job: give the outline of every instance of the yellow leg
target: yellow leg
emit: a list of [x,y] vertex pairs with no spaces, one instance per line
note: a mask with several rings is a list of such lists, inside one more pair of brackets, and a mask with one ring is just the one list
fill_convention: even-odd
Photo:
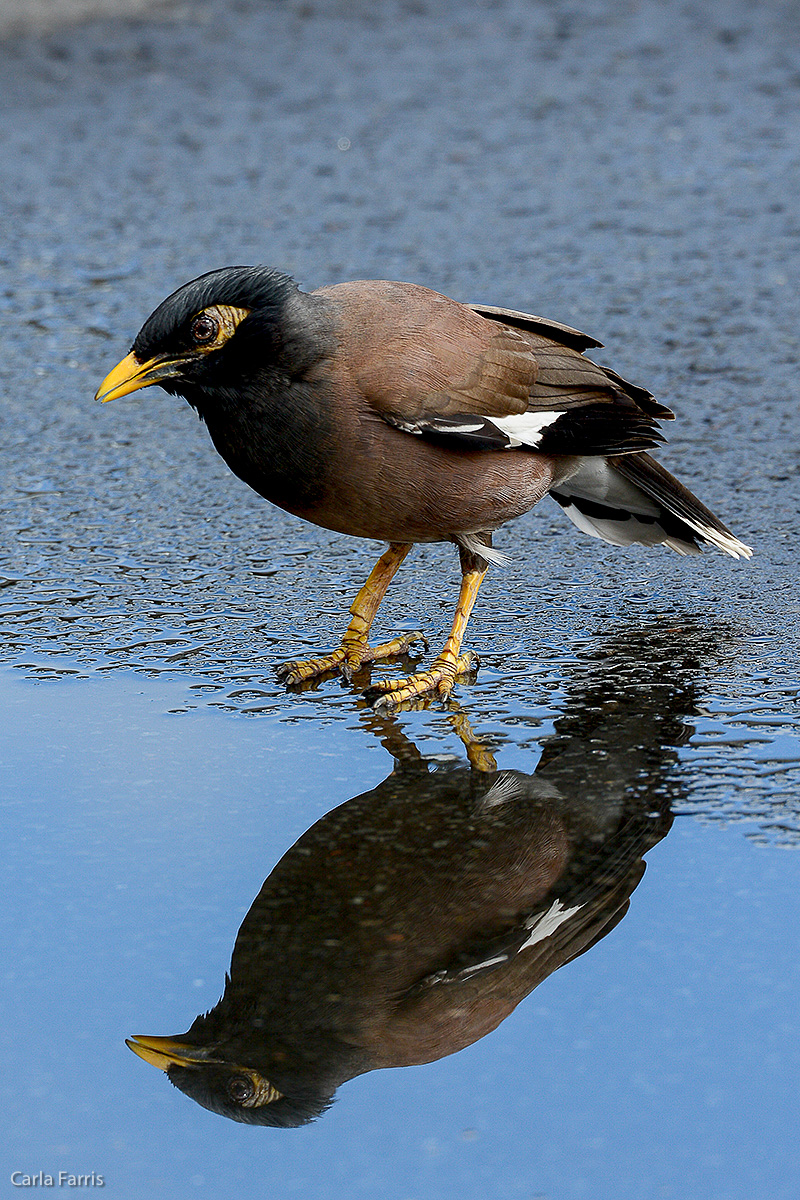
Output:
[[410,550],[412,544],[391,544],[375,566],[350,608],[351,620],[338,648],[328,655],[313,659],[287,662],[278,669],[279,678],[289,685],[298,684],[331,671],[339,671],[349,682],[355,672],[365,663],[403,653],[413,642],[426,640],[418,631],[395,638],[377,647],[370,647],[367,640],[372,623],[391,581]]
[[443,697],[448,696],[457,676],[474,669],[476,663],[475,656],[469,653],[461,654],[461,646],[469,619],[482,581],[485,575],[487,567],[484,562],[481,567],[473,566],[463,572],[459,597],[451,631],[443,650],[428,670],[405,678],[381,681],[369,689],[367,695],[376,708],[391,711],[423,694],[434,692]]

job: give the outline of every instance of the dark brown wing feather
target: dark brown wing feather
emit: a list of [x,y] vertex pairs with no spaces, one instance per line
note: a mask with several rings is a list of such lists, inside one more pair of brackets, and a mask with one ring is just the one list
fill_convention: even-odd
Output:
[[751,552],[704,504],[665,468],[648,454],[641,454],[615,461],[614,466],[617,471],[668,512],[686,524],[695,536],[699,536],[702,540],[737,556],[749,557]]
[[[649,448],[664,440],[654,422],[674,415],[644,389],[628,383],[615,373],[585,358],[581,349],[600,344],[568,326],[510,310],[464,305],[432,291],[409,284],[364,281],[321,289],[317,294],[343,306],[339,332],[355,385],[370,409],[396,428],[456,449],[526,448],[554,454],[623,454]],[[522,419],[525,429],[511,433],[495,423]]]
[[542,335],[578,351],[596,347],[602,347],[602,343],[587,335],[566,325],[537,316],[499,307],[476,304],[470,304],[469,308],[483,317],[511,327]]
[[413,412],[409,411],[408,416],[448,416],[458,413],[470,413],[498,417],[523,413],[529,410],[531,399],[535,392],[539,364],[527,340],[510,329],[501,326],[492,333],[485,350],[478,356],[471,371],[463,381],[456,381],[442,389],[437,389],[420,395]]

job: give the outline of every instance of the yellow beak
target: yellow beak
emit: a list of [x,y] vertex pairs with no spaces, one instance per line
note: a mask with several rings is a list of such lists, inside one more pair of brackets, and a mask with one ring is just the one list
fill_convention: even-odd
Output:
[[101,384],[94,398],[104,403],[178,375],[188,359],[153,359],[141,364],[131,352],[108,374]]
[[126,1045],[148,1063],[166,1072],[171,1065],[196,1066],[213,1061],[208,1055],[208,1051],[198,1047],[194,1047],[171,1038],[137,1035],[126,1040]]

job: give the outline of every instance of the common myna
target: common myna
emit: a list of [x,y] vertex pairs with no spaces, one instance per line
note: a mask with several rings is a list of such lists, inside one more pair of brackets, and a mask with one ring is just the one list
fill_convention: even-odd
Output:
[[[498,769],[465,727],[463,713],[454,716],[472,762],[482,761],[486,769],[427,762],[390,720],[369,711],[362,718],[397,759],[394,772],[374,789],[335,808],[305,833],[272,870],[238,932],[223,998],[182,1035],[168,1038],[137,1036],[127,1043],[141,1057],[166,1071],[172,1083],[203,1106],[242,1123],[298,1126],[325,1111],[342,1082],[373,1069],[425,1063],[456,1052],[490,1032],[548,975],[595,944],[620,921],[645,868],[641,856],[670,830],[672,805],[684,798],[675,747],[690,733],[684,721],[696,706],[694,689],[681,662],[682,632],[668,645],[654,633],[658,681],[641,681],[641,651],[603,654],[568,696],[566,708],[534,774]],[[609,695],[608,673],[618,669],[626,683]]]
[[460,303],[418,285],[362,280],[303,293],[289,276],[266,267],[227,267],[190,281],[163,301],[143,325],[128,356],[105,378],[96,396],[104,402],[154,384],[185,397],[207,424],[213,443],[232,470],[269,501],[324,528],[390,543],[350,608],[352,618],[339,647],[323,657],[284,665],[281,676],[291,685],[335,669],[349,680],[362,664],[400,653],[422,635],[410,634],[371,648],[367,636],[386,588],[414,542],[452,541],[459,547],[462,583],[450,637],[430,669],[404,679],[380,681],[371,692],[377,704],[389,709],[430,691],[445,696],[472,659],[461,652],[465,628],[489,561],[503,560],[492,546],[492,532],[549,493],[582,531],[616,545],[663,544],[685,555],[709,544],[737,558],[752,552],[646,451],[664,440],[656,422],[674,416],[647,391],[583,356],[600,342],[557,322],[505,309]]

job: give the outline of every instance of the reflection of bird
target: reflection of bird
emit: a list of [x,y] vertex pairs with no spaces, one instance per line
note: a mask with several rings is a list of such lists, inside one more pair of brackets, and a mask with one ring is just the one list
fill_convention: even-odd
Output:
[[613,544],[664,544],[685,555],[710,544],[737,558],[751,552],[703,505],[644,451],[663,440],[655,421],[674,415],[647,392],[585,358],[581,352],[598,342],[564,325],[508,310],[462,304],[412,284],[361,281],[301,293],[290,278],[267,268],[231,267],[209,273],[183,286],[156,309],[138,334],[131,352],[104,380],[97,395],[106,401],[153,384],[184,396],[206,422],[215,445],[231,469],[267,499],[322,527],[391,543],[351,607],[352,619],[338,650],[319,659],[287,664],[282,675],[291,684],[336,669],[349,678],[365,662],[403,652],[419,633],[370,649],[366,637],[389,583],[414,542],[451,540],[459,546],[463,580],[451,634],[431,669],[404,680],[383,680],[374,688],[377,703],[390,709],[431,690],[445,696],[472,659],[460,651],[465,628],[489,561],[501,557],[490,547],[493,530],[527,511],[548,491],[580,529]]
[[[202,1105],[239,1121],[277,1125],[301,1124],[325,1110],[341,1082],[372,1069],[429,1062],[469,1045],[496,1027],[543,978],[596,943],[621,919],[645,868],[641,855],[667,833],[679,782],[672,768],[693,702],[693,689],[668,657],[655,687],[610,690],[618,660],[606,658],[574,689],[573,702],[535,776],[516,771],[472,770],[460,765],[432,768],[386,719],[367,716],[399,761],[384,783],[323,816],[285,855],[265,882],[237,935],[224,997],[178,1038],[137,1037],[128,1043],[141,1057],[166,1070],[172,1082]],[[471,761],[489,761],[474,745],[468,745]]]

